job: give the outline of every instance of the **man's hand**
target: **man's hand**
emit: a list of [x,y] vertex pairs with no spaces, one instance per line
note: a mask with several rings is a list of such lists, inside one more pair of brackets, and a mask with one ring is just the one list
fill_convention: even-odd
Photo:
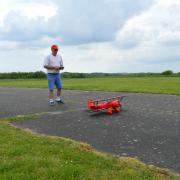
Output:
[[63,70],[65,68],[62,66],[61,65],[60,70]]
[[61,68],[58,66],[54,66],[46,65],[43,67],[49,70],[59,70]]
[[58,70],[56,71],[60,70],[60,67],[59,66],[54,66],[54,70]]
[[47,65],[43,67],[50,70],[57,70],[55,71],[63,70],[65,68],[62,66],[51,66]]

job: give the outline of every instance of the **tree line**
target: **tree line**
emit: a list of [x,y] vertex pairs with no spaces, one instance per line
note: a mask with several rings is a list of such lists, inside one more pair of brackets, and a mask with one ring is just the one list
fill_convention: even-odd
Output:
[[[85,78],[94,77],[98,77],[121,76],[133,77],[156,76],[180,76],[180,72],[176,73],[170,70],[166,70],[161,73],[149,73],[151,72],[145,73],[101,73],[97,72],[93,73],[86,73],[68,72],[64,72],[60,75],[64,78]],[[38,71],[36,72],[18,72],[4,73],[0,73],[0,79],[39,79],[46,78],[46,73],[42,71]]]

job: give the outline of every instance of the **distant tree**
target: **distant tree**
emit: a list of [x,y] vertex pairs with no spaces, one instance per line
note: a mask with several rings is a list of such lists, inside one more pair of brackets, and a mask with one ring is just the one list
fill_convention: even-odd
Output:
[[173,71],[171,70],[167,70],[163,72],[162,71],[162,75],[167,75],[165,76],[173,75]]
[[38,72],[18,72],[4,73],[0,73],[0,79],[28,79],[37,78],[35,79],[40,78],[45,78],[46,76],[46,74],[45,73],[41,71],[36,71]]

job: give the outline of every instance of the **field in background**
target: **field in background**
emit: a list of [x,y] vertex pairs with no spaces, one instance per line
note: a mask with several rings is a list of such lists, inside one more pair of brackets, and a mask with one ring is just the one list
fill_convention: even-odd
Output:
[[[62,79],[63,85],[63,89],[80,90],[87,90],[108,91],[131,92],[155,93],[170,94],[180,95],[180,77],[97,77],[95,78],[64,78]],[[7,80],[0,80],[0,87],[18,87],[39,88],[47,88],[47,83],[46,79],[25,79],[27,80],[16,79],[14,80],[11,79]]]

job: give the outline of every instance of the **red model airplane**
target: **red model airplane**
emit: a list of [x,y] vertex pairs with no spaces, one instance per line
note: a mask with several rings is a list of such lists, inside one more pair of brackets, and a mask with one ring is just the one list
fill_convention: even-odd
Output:
[[89,110],[94,111],[100,111],[108,109],[107,110],[107,114],[112,115],[113,112],[120,112],[121,110],[121,106],[122,108],[121,100],[126,96],[118,96],[120,97],[116,97],[105,99],[95,100],[89,99],[87,103],[87,106]]

